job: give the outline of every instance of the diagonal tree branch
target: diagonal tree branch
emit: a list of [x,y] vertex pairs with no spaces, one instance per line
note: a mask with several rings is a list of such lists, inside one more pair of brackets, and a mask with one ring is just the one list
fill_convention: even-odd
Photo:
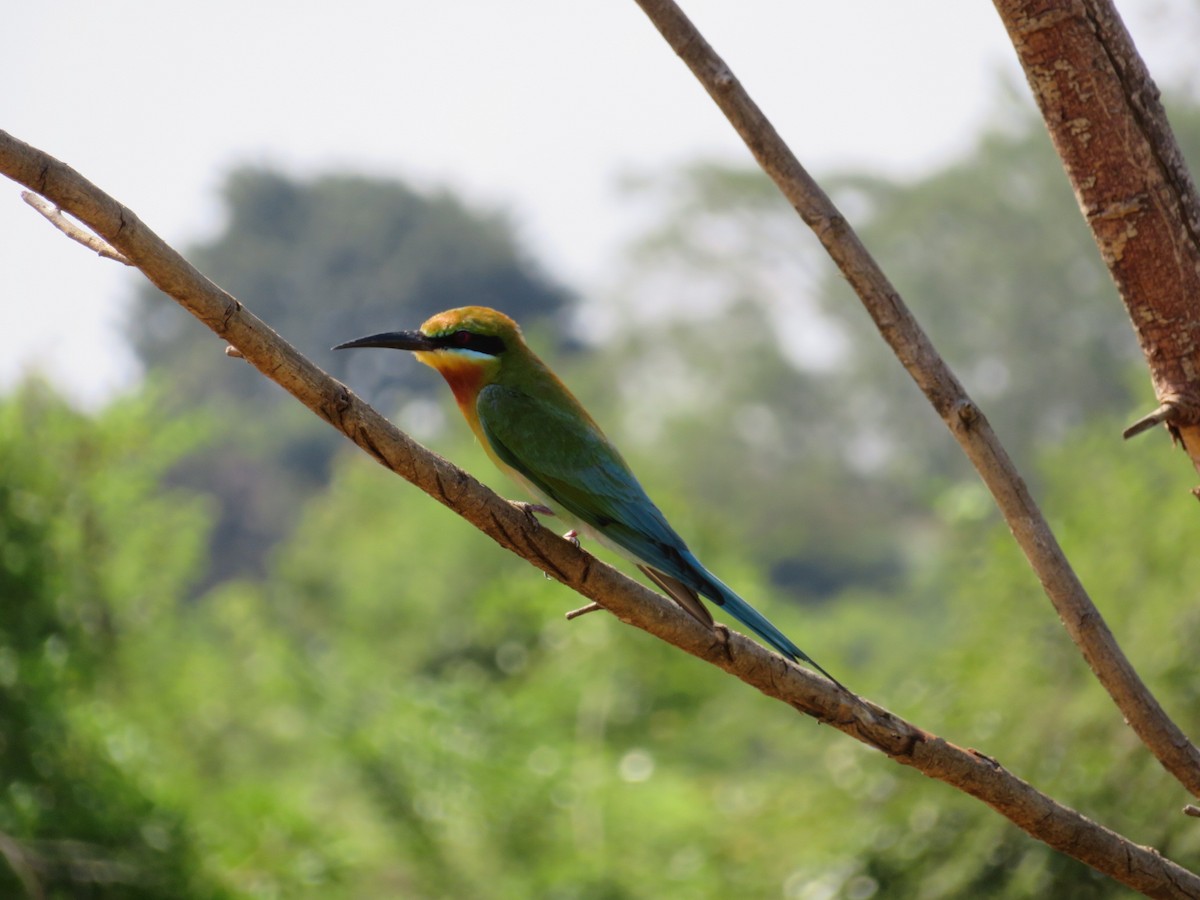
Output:
[[765,171],[813,231],[860,298],[886,341],[946,424],[982,478],[1073,641],[1137,735],[1162,763],[1194,796],[1200,796],[1200,752],[1166,714],[1131,665],[1071,567],[1025,483],[985,417],[939,354],[894,287],[828,196],[810,176],[731,71],[673,0],[637,0],[639,5],[715,101]]
[[1200,876],[1090,820],[1033,788],[984,754],[949,743],[787,661],[735,632],[716,635],[671,603],[544,528],[519,505],[503,499],[447,461],[418,444],[299,353],[235,299],[208,280],[128,210],[64,164],[0,130],[0,172],[36,192],[82,222],[273,381],[387,467],[450,508],[500,544],[621,619],[725,671],[766,694],[877,749],[894,760],[978,798],[1037,839],[1148,896],[1200,898]]

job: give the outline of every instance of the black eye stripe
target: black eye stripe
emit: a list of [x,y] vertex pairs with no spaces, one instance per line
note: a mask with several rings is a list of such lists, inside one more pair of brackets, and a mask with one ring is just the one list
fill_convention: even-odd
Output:
[[494,356],[503,352],[505,348],[503,340],[499,336],[478,334],[461,329],[450,333],[431,337],[432,342],[449,349],[460,349],[472,351]]

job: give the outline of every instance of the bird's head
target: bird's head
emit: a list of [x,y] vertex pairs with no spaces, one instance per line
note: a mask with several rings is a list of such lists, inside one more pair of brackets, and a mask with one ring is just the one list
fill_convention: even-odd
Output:
[[436,314],[423,323],[419,330],[377,333],[337,345],[334,350],[368,347],[390,348],[411,351],[419,361],[438,370],[450,385],[460,402],[473,397],[481,387],[495,379],[507,354],[513,350],[521,351],[525,347],[519,326],[508,316],[488,307],[468,306],[449,310]]

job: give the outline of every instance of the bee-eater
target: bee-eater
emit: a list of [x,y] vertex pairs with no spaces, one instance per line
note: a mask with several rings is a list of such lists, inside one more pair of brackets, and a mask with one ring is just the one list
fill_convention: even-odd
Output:
[[334,349],[376,347],[406,350],[439,372],[448,383],[464,417],[494,464],[571,526],[634,562],[650,579],[703,624],[713,629],[713,619],[697,595],[702,595],[728,611],[789,660],[809,662],[838,686],[842,686],[762,615],[701,565],[647,494],[618,451],[556,375],[528,347],[517,324],[506,315],[487,307],[471,306],[444,311],[428,319],[418,330],[378,333],[337,345]]

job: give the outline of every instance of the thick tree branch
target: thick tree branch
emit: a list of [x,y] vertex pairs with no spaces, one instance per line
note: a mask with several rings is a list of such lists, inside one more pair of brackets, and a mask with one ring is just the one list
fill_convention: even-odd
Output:
[[[1159,93],[1111,0],[993,0],[1016,51],[1087,222],[1129,314],[1149,367],[1164,422],[1181,441],[1200,471],[1200,198],[1158,98]],[[1138,433],[1135,423],[1125,435]]]
[[1039,840],[1152,897],[1200,897],[1200,878],[1149,849],[1133,843],[1041,793],[983,754],[953,745],[787,661],[735,632],[721,639],[674,605],[539,525],[523,504],[510,503],[404,434],[346,388],[315,366],[238,302],[198,272],[129,211],[64,164],[0,130],[0,172],[45,197],[90,228],[261,371],[377,460],[462,516],[500,544],[631,625],[638,627],[721,669],[763,692],[927,775],[943,781],[983,801]]
[[828,196],[811,177],[723,61],[672,0],[636,0],[714,100],[765,171],[813,231],[861,299],[879,331],[951,431],[989,489],[1014,536],[1075,643],[1134,731],[1160,761],[1194,796],[1200,796],[1200,752],[1166,714],[1134,670],[1071,567],[1029,490],[985,417],[939,354],[894,287]]

